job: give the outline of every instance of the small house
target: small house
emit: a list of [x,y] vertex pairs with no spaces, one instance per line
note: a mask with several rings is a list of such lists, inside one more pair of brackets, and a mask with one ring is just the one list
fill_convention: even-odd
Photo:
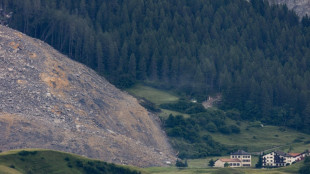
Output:
[[228,167],[241,167],[241,161],[238,159],[220,159],[216,160],[216,161],[214,165],[214,167],[221,167],[221,168],[225,167],[225,163],[226,163],[230,166]]

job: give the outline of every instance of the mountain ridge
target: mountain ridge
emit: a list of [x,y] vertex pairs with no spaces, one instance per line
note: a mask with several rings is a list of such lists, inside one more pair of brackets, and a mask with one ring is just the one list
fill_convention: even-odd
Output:
[[45,43],[0,25],[0,82],[1,86],[0,95],[1,102],[0,113],[0,130],[5,133],[0,135],[0,150],[7,150],[25,148],[44,148],[65,151],[120,164],[129,164],[139,166],[158,166],[165,165],[165,161],[174,161],[174,156],[165,136],[161,130],[156,116],[146,111],[143,107],[139,105],[136,99],[122,92],[87,67],[71,60],[61,54]]

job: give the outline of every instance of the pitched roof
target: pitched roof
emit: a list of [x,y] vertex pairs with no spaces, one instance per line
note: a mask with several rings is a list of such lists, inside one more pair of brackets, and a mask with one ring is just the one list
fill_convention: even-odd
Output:
[[242,162],[238,159],[237,158],[233,159],[219,159],[220,161],[225,162]]
[[237,152],[231,153],[231,155],[249,155],[251,154],[242,150],[238,150]]
[[281,151],[275,151],[275,153],[277,153],[279,155],[286,157],[293,157],[289,154]]
[[295,157],[301,155],[301,153],[287,153],[293,157]]

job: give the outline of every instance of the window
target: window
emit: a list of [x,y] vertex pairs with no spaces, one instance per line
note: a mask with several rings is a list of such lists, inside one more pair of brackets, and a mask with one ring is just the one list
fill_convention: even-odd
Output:
[[240,156],[237,157],[240,158]]
[[233,166],[236,166],[236,163],[233,163]]
[[234,158],[234,156],[231,157]]
[[240,166],[240,163],[237,163],[237,166]]

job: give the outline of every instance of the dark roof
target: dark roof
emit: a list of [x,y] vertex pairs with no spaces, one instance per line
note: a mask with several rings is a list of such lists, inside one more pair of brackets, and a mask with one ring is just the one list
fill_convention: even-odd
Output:
[[286,157],[293,157],[289,154],[281,151],[277,151],[274,153],[278,153],[276,154]]
[[231,155],[251,155],[251,154],[242,150],[238,150],[237,152],[231,153]]

